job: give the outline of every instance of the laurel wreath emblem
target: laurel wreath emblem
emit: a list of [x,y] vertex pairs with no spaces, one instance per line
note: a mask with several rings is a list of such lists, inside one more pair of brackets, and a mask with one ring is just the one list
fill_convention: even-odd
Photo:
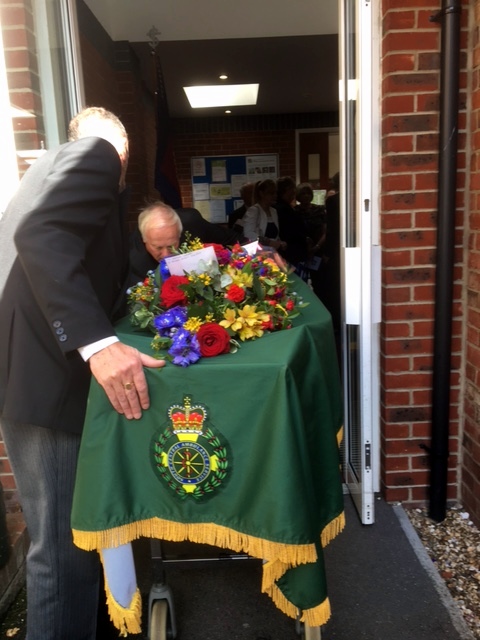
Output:
[[226,482],[230,469],[227,452],[227,445],[224,438],[208,427],[196,438],[189,439],[184,437],[180,440],[169,423],[163,431],[153,437],[151,450],[154,469],[159,476],[179,498],[184,499],[190,497],[196,500],[207,499],[212,496],[214,492]]

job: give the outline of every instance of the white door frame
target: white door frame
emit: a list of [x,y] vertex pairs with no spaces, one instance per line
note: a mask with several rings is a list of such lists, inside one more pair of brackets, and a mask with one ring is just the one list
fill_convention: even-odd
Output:
[[[378,128],[379,124],[378,76],[374,77],[371,61],[378,60],[378,26],[373,16],[372,1],[339,0],[340,102],[340,124],[341,174],[340,191],[342,227],[342,333],[345,400],[345,481],[357,507],[362,523],[369,524],[374,523],[374,493],[379,490],[379,365],[380,279],[381,275],[380,252],[378,241],[378,179],[374,181],[373,176],[379,176]],[[349,32],[345,34],[345,26],[350,18],[355,18]],[[348,170],[352,144],[354,149],[355,160]],[[347,224],[354,228],[354,233],[347,233]],[[351,454],[353,446],[357,448],[355,455]],[[353,46],[355,51],[347,50],[347,46]],[[354,189],[354,197],[347,193]],[[355,410],[355,420],[350,419]],[[354,115],[348,122],[349,113]]]

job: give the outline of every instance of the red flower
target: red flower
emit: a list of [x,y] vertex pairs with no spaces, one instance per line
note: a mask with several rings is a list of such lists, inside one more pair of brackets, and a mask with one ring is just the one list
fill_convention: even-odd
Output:
[[228,289],[225,297],[229,300],[235,303],[241,303],[245,298],[245,292],[243,288],[233,283]]
[[188,284],[189,282],[188,278],[184,276],[177,276],[173,275],[166,280],[163,284],[160,296],[160,302],[162,306],[169,308],[178,305],[185,305],[187,302],[187,297],[185,292],[179,288],[179,285]]
[[231,252],[222,245],[214,243],[208,243],[203,246],[208,247],[213,247],[215,252],[216,257],[220,265],[227,265],[230,259]]
[[204,247],[213,247],[215,251],[216,255],[219,252],[223,252],[225,248],[223,245],[216,243],[206,243],[205,242]]
[[274,331],[274,326],[271,318],[270,315],[268,321],[263,321],[262,324],[262,328],[264,328],[266,330]]
[[292,311],[294,309],[295,305],[294,301],[292,300],[288,300],[286,304],[286,307],[287,311]]
[[230,337],[225,328],[215,323],[206,323],[200,327],[196,335],[200,348],[201,355],[205,357],[211,357],[226,353],[228,353],[230,349]]

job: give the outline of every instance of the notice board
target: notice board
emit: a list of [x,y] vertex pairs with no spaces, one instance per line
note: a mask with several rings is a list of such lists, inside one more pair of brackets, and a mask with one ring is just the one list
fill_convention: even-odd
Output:
[[194,207],[199,210],[203,217],[213,223],[226,223],[230,214],[243,204],[240,194],[240,189],[243,184],[269,178],[274,180],[278,179],[278,154],[257,154],[252,155],[208,156],[191,158],[192,194]]

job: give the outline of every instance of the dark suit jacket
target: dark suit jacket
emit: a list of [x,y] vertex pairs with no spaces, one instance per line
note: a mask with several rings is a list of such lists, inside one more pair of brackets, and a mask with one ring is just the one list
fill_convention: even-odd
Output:
[[198,237],[203,243],[213,243],[225,245],[231,245],[245,240],[242,234],[231,228],[226,228],[216,224],[211,223],[205,219],[197,209],[193,208],[181,208],[176,210],[182,222],[183,228],[183,232],[181,238],[182,243],[188,230],[192,237]]
[[279,238],[287,243],[287,249],[281,252],[287,261],[294,265],[307,260],[307,232],[302,217],[287,203],[283,201],[279,201],[274,205],[278,215],[279,229]]
[[46,427],[78,432],[82,429],[90,379],[89,368],[76,349],[114,334],[111,319],[123,290],[128,258],[128,249],[120,214],[121,198],[118,192],[121,164],[117,152],[111,144],[100,138],[89,137],[62,146],[41,156],[26,173],[0,224],[0,233],[6,228],[18,253],[3,279],[5,283],[0,299],[0,410],[6,418]]

